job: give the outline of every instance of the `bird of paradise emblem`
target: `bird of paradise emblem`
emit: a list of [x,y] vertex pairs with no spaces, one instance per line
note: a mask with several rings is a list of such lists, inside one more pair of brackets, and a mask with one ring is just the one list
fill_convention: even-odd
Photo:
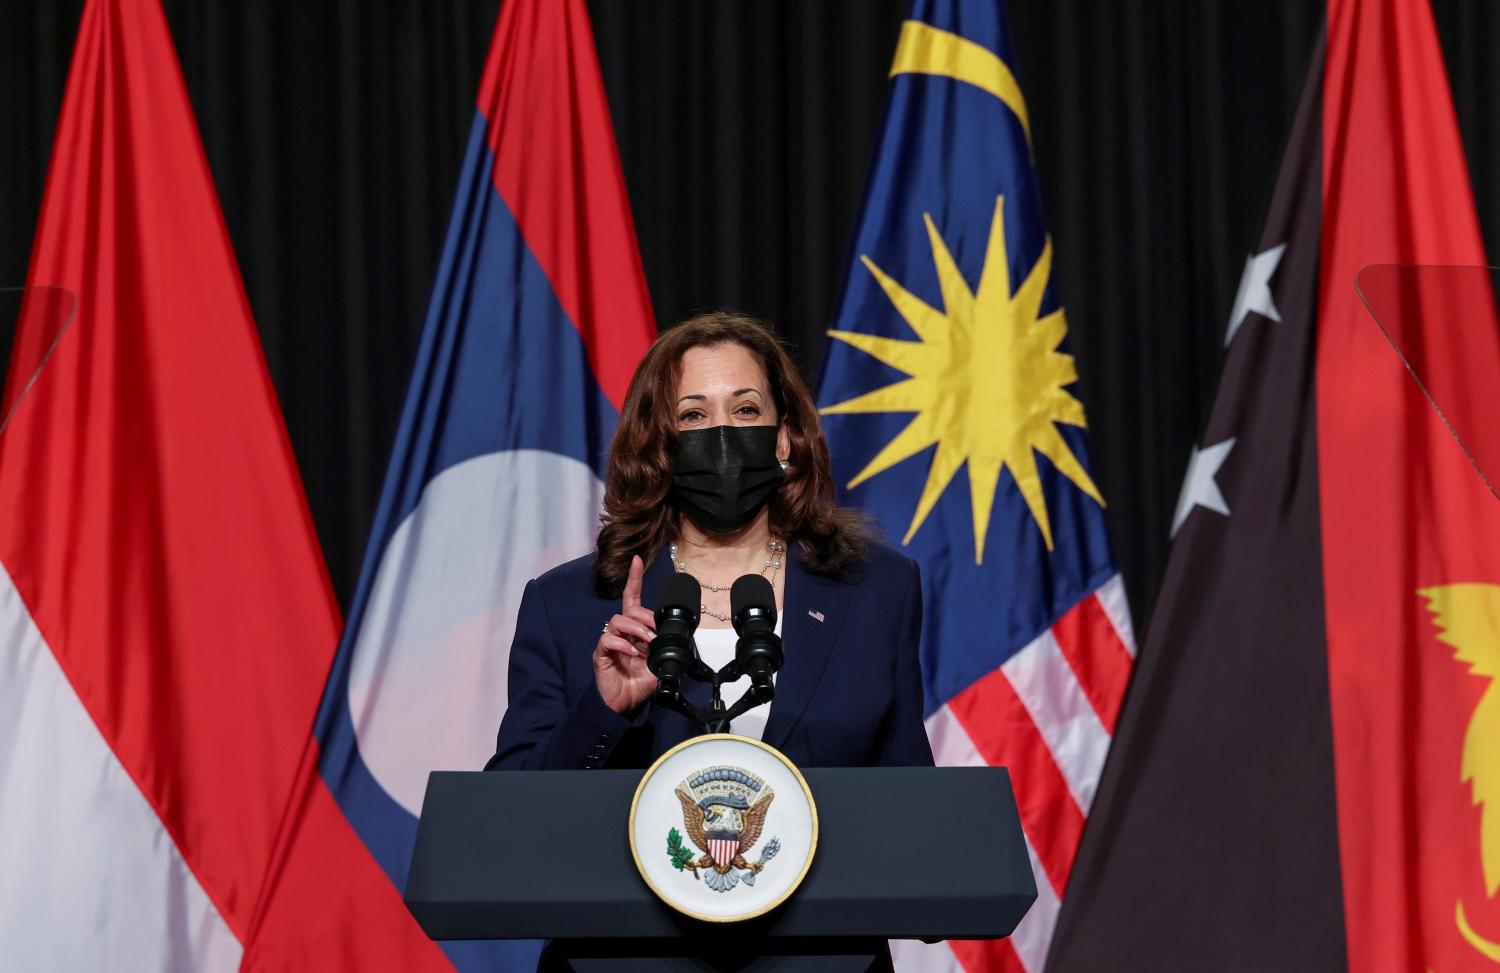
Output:
[[742,882],[753,887],[756,877],[779,851],[780,841],[773,836],[762,849],[758,861],[750,862],[745,856],[759,843],[775,793],[760,777],[741,768],[725,765],[710,767],[692,774],[676,788],[687,836],[702,854],[696,856],[685,846],[675,826],[667,834],[667,852],[677,871],[687,871],[716,892],[728,892]]
[[[1468,665],[1470,674],[1490,680],[1468,723],[1463,742],[1460,773],[1462,782],[1471,784],[1473,802],[1481,807],[1479,846],[1483,880],[1487,895],[1492,898],[1500,888],[1500,585],[1471,583],[1433,587],[1420,591],[1434,615],[1439,640],[1454,648],[1454,660]],[[1500,964],[1500,943],[1486,939],[1473,928],[1461,899],[1456,903],[1456,925],[1466,942],[1487,958]]]

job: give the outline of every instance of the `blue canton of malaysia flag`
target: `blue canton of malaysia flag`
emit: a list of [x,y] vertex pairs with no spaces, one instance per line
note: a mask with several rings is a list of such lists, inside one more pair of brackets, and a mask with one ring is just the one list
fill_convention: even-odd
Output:
[[1041,970],[1136,651],[1128,609],[1107,538],[1103,499],[1089,471],[1084,409],[1071,390],[1078,376],[1068,348],[1066,318],[1051,282],[1053,258],[1030,151],[1030,120],[1012,68],[1012,43],[1002,9],[995,0],[919,0],[899,36],[884,127],[871,170],[822,374],[819,398],[844,499],[865,509],[921,565],[925,595],[922,654],[928,732],[939,765],[1005,765],[1011,774],[1040,895],[1011,938],[995,942],[896,943],[895,954],[902,969]]
[[[584,0],[508,0],[500,12],[418,355],[360,578],[317,721],[318,769],[343,816],[382,870],[394,896],[404,887],[427,775],[434,769],[480,769],[492,753],[506,702],[508,655],[523,587],[531,577],[591,549],[598,526],[605,454],[633,369],[656,335]],[[339,965],[364,969],[457,967],[462,970],[534,970],[537,943],[444,943],[417,957],[345,955]],[[321,919],[287,923],[273,951],[293,969],[303,966],[295,940]],[[326,915],[328,903],[299,901],[295,878],[282,880],[285,908]],[[332,938],[357,951],[359,915],[342,928],[314,930],[309,939]],[[304,813],[303,830],[330,830]],[[407,914],[413,941],[423,935]],[[286,870],[299,868],[295,849]]]

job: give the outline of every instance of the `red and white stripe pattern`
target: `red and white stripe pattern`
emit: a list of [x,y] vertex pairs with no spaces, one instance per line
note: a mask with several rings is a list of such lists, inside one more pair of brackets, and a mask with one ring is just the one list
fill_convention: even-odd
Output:
[[1010,938],[991,942],[956,941],[929,946],[911,941],[892,942],[897,967],[905,973],[947,971],[1042,970],[1085,821],[1098,784],[1136,652],[1123,583],[1118,574],[1062,615],[1052,626],[997,669],[969,686],[928,718],[927,729],[938,766],[1004,766],[1009,769],[1038,889],[1038,899]]
[[719,867],[725,867],[732,861],[738,852],[738,839],[709,838],[709,853]]

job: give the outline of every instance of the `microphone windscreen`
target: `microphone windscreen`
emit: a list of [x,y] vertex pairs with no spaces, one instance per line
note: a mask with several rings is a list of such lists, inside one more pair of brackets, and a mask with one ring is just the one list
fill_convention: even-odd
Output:
[[748,609],[761,609],[775,616],[775,598],[773,586],[764,576],[757,574],[743,575],[732,584],[730,595],[732,615],[739,616]]
[[677,607],[687,609],[696,620],[698,614],[701,595],[700,583],[691,575],[686,573],[675,573],[670,575],[664,587],[661,601],[662,607]]

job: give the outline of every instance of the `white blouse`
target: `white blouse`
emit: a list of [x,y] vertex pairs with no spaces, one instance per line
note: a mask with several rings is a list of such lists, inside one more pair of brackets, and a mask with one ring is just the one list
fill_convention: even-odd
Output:
[[[699,627],[694,636],[699,655],[703,662],[716,672],[734,658],[738,635],[733,628],[709,628]],[[734,719],[731,729],[734,733],[755,739],[762,739],[771,704],[763,704],[753,708]],[[736,682],[723,684],[722,693],[726,706],[732,706],[750,686],[748,676],[742,676]],[[781,616],[779,612],[774,631],[780,637],[782,628]]]

